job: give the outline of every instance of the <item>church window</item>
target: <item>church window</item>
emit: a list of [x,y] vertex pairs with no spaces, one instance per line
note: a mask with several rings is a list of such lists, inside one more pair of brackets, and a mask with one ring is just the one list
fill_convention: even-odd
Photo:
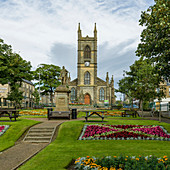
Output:
[[76,100],[76,92],[75,88],[71,88],[71,100]]
[[84,79],[84,83],[85,85],[89,85],[90,83],[90,73],[87,71],[85,74]]
[[84,50],[84,58],[87,59],[91,59],[91,50],[89,46],[87,45]]
[[99,92],[99,100],[102,101],[104,100],[104,89],[102,87]]

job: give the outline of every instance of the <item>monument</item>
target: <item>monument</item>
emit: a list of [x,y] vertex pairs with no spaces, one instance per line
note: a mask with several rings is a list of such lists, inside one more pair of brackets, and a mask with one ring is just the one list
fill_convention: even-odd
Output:
[[59,80],[60,78],[61,82],[61,85],[57,87],[55,91],[56,107],[53,108],[53,112],[52,110],[48,112],[48,118],[50,121],[50,118],[58,118],[62,117],[60,118],[66,117],[70,119],[69,102],[69,95],[70,91],[68,87],[66,86],[68,79],[67,81],[68,77],[68,72],[63,65],[62,71],[61,69]]
[[59,79],[61,80],[61,85],[57,87],[55,91],[56,107],[55,106],[54,111],[69,111],[69,95],[70,91],[68,87],[66,86],[68,77],[67,74],[68,76],[68,71],[66,70],[64,66],[63,66],[62,70],[61,70]]

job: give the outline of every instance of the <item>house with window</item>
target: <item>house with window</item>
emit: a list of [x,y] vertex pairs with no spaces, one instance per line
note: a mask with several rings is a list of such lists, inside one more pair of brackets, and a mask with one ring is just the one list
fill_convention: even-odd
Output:
[[[21,91],[23,91],[23,97],[24,97],[21,104],[21,107],[26,108],[32,108],[34,104],[34,96],[32,95],[35,90],[34,84],[30,81],[23,79],[22,84],[22,86],[20,88]],[[8,100],[7,99],[8,94],[10,91],[10,85],[8,84],[3,84],[5,85],[0,84],[0,108],[7,108],[14,107],[12,102]]]
[[108,71],[106,74],[106,79],[105,81],[98,77],[97,74],[97,32],[96,25],[95,23],[94,30],[94,36],[89,38],[88,34],[86,37],[82,37],[81,29],[80,28],[80,24],[79,22],[78,29],[78,47],[77,54],[78,52],[77,59],[77,78],[72,81],[70,81],[70,77],[69,76],[68,82],[69,90],[71,91],[69,101],[70,103],[74,103],[76,102],[85,104],[90,105],[98,104],[102,104],[107,101],[108,103],[113,104],[115,101],[114,88],[114,84],[113,75],[110,80],[109,82],[109,80]]

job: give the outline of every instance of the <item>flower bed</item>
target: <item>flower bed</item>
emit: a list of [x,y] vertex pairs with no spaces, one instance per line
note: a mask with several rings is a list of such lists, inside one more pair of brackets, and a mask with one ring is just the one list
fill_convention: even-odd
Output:
[[9,125],[0,125],[0,136],[4,134],[9,127]]
[[153,125],[146,125],[148,126],[140,125],[103,125],[105,124],[100,125],[96,124],[92,125],[88,125],[86,124],[83,129],[81,134],[79,138],[79,140],[97,140],[101,139],[110,140],[165,140],[169,141],[170,139],[170,134],[168,134],[166,130],[161,126]]
[[42,116],[43,115],[47,115],[47,109],[36,109],[34,110],[23,110],[18,113],[21,115],[37,115]]
[[169,157],[165,156],[162,158],[158,158],[154,156],[140,156],[139,154],[139,157],[131,156],[112,156],[114,157],[109,156],[101,158],[96,158],[94,157],[90,158],[89,156],[85,157],[79,158],[75,161],[75,169],[80,170],[86,169],[87,170],[124,170],[128,169],[132,170],[141,169],[148,169],[153,170],[158,169],[163,170],[168,170],[170,167],[170,161]]

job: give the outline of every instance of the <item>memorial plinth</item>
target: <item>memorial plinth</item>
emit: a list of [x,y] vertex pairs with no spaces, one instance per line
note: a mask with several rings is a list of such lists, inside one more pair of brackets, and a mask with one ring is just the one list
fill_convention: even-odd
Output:
[[65,86],[67,85],[61,85],[57,87],[55,91],[56,107],[55,106],[54,111],[69,111],[69,96],[70,90]]

